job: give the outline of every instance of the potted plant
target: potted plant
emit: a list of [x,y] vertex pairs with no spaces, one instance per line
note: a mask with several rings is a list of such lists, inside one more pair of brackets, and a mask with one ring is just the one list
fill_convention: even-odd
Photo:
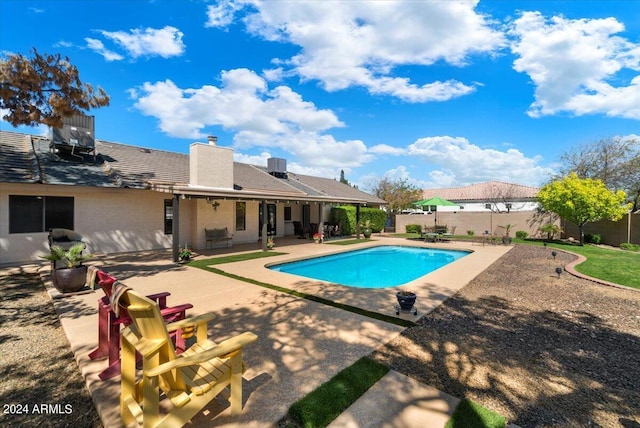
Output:
[[511,244],[512,240],[512,239],[510,235],[510,230],[516,226],[515,224],[508,224],[503,226],[499,226],[499,227],[504,229],[505,233],[502,238],[502,243],[506,245]]
[[52,246],[50,254],[45,256],[40,257],[52,262],[52,281],[55,288],[62,293],[67,293],[79,291],[85,286],[87,274],[87,266],[82,265],[82,262],[90,258],[91,254],[83,254],[85,244],[81,242],[71,246],[68,251],[57,245]]
[[362,228],[362,232],[365,238],[368,239],[371,237],[372,231],[372,227],[371,220],[368,219],[361,223],[360,227]]
[[192,259],[193,255],[192,251],[188,248],[187,243],[185,243],[185,246],[181,248],[178,255],[181,262],[188,262]]
[[267,240],[266,245],[267,249],[273,249],[275,247],[275,243],[273,238],[271,237],[270,236]]
[[[395,294],[399,305],[397,308],[396,313],[398,315],[400,311],[407,312],[411,312],[415,303],[416,299],[416,293],[409,291],[399,291]],[[413,310],[414,314],[417,314],[417,310]]]

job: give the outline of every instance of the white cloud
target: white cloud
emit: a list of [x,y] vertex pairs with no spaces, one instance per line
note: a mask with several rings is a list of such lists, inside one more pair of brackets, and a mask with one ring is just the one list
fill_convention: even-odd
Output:
[[412,83],[408,76],[393,76],[394,67],[411,65],[426,66],[442,61],[457,66],[464,66],[472,55],[491,53],[505,44],[504,35],[492,28],[493,23],[475,11],[477,0],[421,2],[409,1],[385,2],[380,1],[310,2],[286,2],[251,0],[238,0],[209,8],[209,26],[222,27],[233,22],[232,14],[242,9],[246,12],[243,19],[248,31],[269,40],[289,42],[300,47],[300,53],[282,63],[291,67],[304,79],[319,80],[326,90],[333,91],[355,86],[365,87],[370,93],[392,95],[408,102],[442,101],[474,92],[475,84],[469,85],[453,80],[442,82]]
[[266,167],[268,159],[272,157],[269,152],[263,152],[259,155],[251,155],[243,154],[238,152],[234,152],[233,158],[236,162]]
[[86,43],[88,48],[103,56],[108,62],[112,61],[123,60],[124,58],[123,56],[115,52],[109,50],[105,48],[104,44],[99,40],[91,38],[85,38]]
[[391,155],[395,156],[402,155],[406,153],[406,149],[400,147],[396,147],[385,144],[380,144],[369,148],[369,152],[374,154],[383,155]]
[[183,55],[185,46],[182,40],[183,33],[175,27],[170,26],[166,26],[161,29],[148,28],[144,29],[131,29],[128,33],[124,31],[109,32],[103,30],[99,31],[103,36],[114,41],[128,52],[134,59],[143,56],[159,56],[165,58]]
[[557,16],[547,20],[539,12],[526,12],[512,24],[511,35],[515,37],[510,49],[519,57],[514,62],[514,70],[528,74],[535,85],[535,102],[530,106],[529,115],[535,117],[554,114],[563,111],[578,115],[595,114],[640,119],[640,73],[630,79],[627,84],[619,81],[616,87],[612,82],[623,69],[640,71],[640,45],[615,35],[624,31],[624,26],[614,18],[572,20]]
[[484,148],[471,144],[467,139],[460,137],[437,136],[421,138],[408,147],[408,153],[438,167],[430,175],[431,179],[440,183],[448,183],[460,186],[479,182],[495,180],[536,186],[545,181],[553,172],[551,168],[540,165],[541,157],[528,158],[517,149],[509,149],[505,151]]
[[326,133],[328,129],[345,126],[331,110],[319,109],[311,102],[303,100],[301,96],[284,85],[269,89],[265,80],[252,71],[245,69],[236,69],[222,72],[220,87],[208,85],[193,89],[181,89],[170,80],[144,83],[142,87],[130,90],[131,97],[136,100],[135,105],[143,114],[157,118],[162,131],[171,136],[183,138],[205,138],[203,129],[209,126],[220,126],[236,132],[233,145],[238,149],[278,147],[292,154],[305,165],[316,168],[325,167],[336,168],[358,166],[373,159],[362,140],[338,141]]
[[340,168],[330,167],[326,167],[308,166],[302,165],[296,162],[292,162],[287,164],[287,170],[297,174],[304,175],[308,175],[317,177],[332,178],[337,179],[340,175]]
[[205,25],[207,27],[223,28],[229,26],[233,21],[235,12],[243,6],[232,0],[221,1],[214,5],[209,5],[207,8],[207,17],[208,19]]

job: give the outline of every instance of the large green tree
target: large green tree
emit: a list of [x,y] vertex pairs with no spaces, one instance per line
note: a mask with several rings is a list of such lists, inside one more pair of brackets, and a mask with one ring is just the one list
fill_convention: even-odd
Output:
[[31,58],[18,54],[12,54],[0,59],[0,108],[9,111],[1,118],[15,126],[23,125],[32,126],[42,124],[58,128],[63,126],[62,118],[83,113],[90,109],[109,105],[109,95],[100,87],[94,90],[93,86],[80,80],[77,68],[71,64],[68,57],[63,57],[59,54],[40,54],[34,47]]
[[369,187],[372,193],[388,202],[388,208],[391,214],[397,213],[403,209],[409,208],[413,202],[422,198],[422,190],[411,184],[405,179],[399,179],[393,180],[385,177],[371,183]]
[[624,204],[626,196],[623,190],[613,191],[609,190],[601,180],[588,178],[584,179],[572,171],[569,175],[551,182],[542,187],[538,194],[538,200],[544,210],[556,213],[562,218],[573,223],[579,227],[580,233],[580,243],[583,244],[583,228],[585,224],[605,219],[614,221],[618,220],[627,213],[631,205]]
[[624,190],[627,194],[629,201],[633,203],[633,211],[640,209],[640,140],[636,137],[616,137],[601,140],[579,146],[565,153],[561,157],[562,166],[561,177],[571,172],[575,172],[580,178],[600,179],[611,190]]

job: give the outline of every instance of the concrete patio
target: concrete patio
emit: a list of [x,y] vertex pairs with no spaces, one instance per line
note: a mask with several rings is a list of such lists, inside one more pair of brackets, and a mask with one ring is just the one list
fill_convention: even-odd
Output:
[[[192,426],[224,426],[263,427],[272,426],[285,415],[290,405],[328,380],[338,372],[400,334],[402,327],[195,268],[173,263],[169,251],[96,257],[92,264],[108,272],[143,294],[170,291],[169,305],[192,303],[194,308],[187,312],[188,316],[214,311],[218,316],[209,326],[209,334],[218,341],[245,331],[252,331],[260,338],[245,351],[244,411],[242,415],[231,418],[225,400],[215,400],[192,421]],[[356,249],[374,245],[405,245],[467,250],[473,252],[454,263],[401,287],[416,292],[419,316],[427,313],[456,292],[512,247],[488,246],[458,242],[427,244],[402,239],[382,237],[376,240],[348,246],[320,245],[305,240],[278,239],[276,251],[288,254],[248,261],[218,265],[216,269],[388,315],[394,315],[395,293],[398,289],[358,289],[305,279],[267,269],[266,264]],[[375,386],[334,422],[332,426],[424,426],[427,420],[433,421],[432,426],[443,426],[456,403],[456,399],[391,371]],[[96,375],[107,366],[106,360],[90,361],[86,355],[97,346],[97,301],[103,293],[97,292],[54,299],[54,305],[100,416],[106,428],[120,426],[118,403],[120,387],[120,377],[101,382]],[[199,255],[199,259],[225,254],[257,251],[257,245],[237,245],[230,249],[213,250]],[[402,318],[417,319],[411,314],[401,314]],[[47,268],[42,268],[43,277],[48,277]]]

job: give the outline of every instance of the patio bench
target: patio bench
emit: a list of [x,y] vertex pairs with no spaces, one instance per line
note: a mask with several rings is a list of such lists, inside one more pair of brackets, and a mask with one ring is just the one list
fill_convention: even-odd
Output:
[[229,233],[227,227],[223,228],[205,229],[206,248],[211,249],[215,243],[224,243],[226,247],[232,246],[233,235]]

